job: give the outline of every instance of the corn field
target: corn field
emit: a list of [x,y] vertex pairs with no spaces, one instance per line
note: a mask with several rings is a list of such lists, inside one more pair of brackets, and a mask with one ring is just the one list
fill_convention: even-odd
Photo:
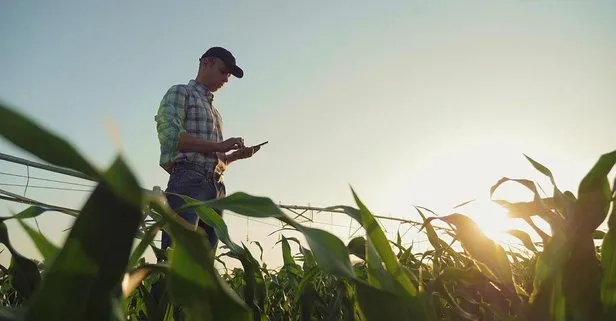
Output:
[[[529,254],[508,251],[484,235],[472,219],[461,214],[438,216],[424,208],[415,208],[425,222],[421,230],[426,233],[431,246],[425,252],[413,252],[413,248],[403,246],[400,238],[389,240],[370,211],[352,189],[356,206],[335,206],[362,226],[362,235],[345,244],[330,232],[303,225],[286,215],[271,199],[237,192],[222,199],[202,202],[185,197],[188,207],[195,208],[202,220],[214,227],[223,245],[213,252],[202,231],[188,227],[167,205],[163,196],[143,191],[120,156],[104,172],[96,168],[67,141],[3,104],[0,108],[0,132],[9,142],[51,164],[79,171],[95,179],[97,186],[79,212],[63,211],[76,219],[62,247],[57,247],[24,221],[51,210],[40,206],[32,206],[17,214],[0,218],[0,240],[11,255],[10,266],[1,266],[0,291],[0,320],[43,320],[48,321],[93,320],[273,320],[518,320],[522,321],[553,320],[616,320],[616,190],[607,177],[616,162],[616,150],[601,156],[580,183],[576,193],[560,190],[548,168],[527,157],[533,167],[552,181],[553,197],[541,197],[534,181],[504,177],[491,188],[492,194],[504,182],[515,182],[535,193],[533,202],[519,203],[494,200],[509,210],[510,215],[526,221],[541,241],[533,242],[530,235],[520,230],[510,231],[527,249]],[[304,247],[297,239],[283,236],[280,241],[284,266],[273,271],[242,243],[237,243],[229,237],[227,226],[213,209],[222,209],[249,217],[277,219],[304,235],[308,246]],[[37,262],[18,253],[10,242],[5,220],[17,220],[31,238],[45,260]],[[164,252],[155,246],[154,237],[162,229],[172,236],[173,248]],[[242,266],[220,273],[213,265],[223,257],[239,261]],[[448,235],[439,234],[433,224],[437,220],[452,227]],[[148,247],[154,251],[159,263],[148,263],[142,258]],[[543,219],[551,228],[547,231],[539,228],[532,219]],[[597,229],[607,219],[607,233]]]

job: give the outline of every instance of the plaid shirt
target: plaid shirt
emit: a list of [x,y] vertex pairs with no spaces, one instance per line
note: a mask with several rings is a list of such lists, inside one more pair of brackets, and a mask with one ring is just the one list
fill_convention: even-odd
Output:
[[213,105],[213,94],[204,86],[191,79],[188,84],[180,84],[171,86],[161,100],[155,119],[160,145],[160,156],[159,165],[169,173],[173,164],[179,162],[190,162],[204,167],[207,171],[224,172],[226,165],[223,154],[218,153],[211,153],[203,154],[195,152],[178,152],[179,135],[184,132],[204,140],[219,142],[223,140],[221,115]]

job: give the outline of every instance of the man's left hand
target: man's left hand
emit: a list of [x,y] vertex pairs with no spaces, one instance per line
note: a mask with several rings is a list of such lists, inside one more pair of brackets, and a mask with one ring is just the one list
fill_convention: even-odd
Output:
[[237,159],[244,159],[248,158],[252,156],[258,151],[259,151],[261,147],[259,146],[257,147],[247,147],[241,148],[232,153],[232,158]]

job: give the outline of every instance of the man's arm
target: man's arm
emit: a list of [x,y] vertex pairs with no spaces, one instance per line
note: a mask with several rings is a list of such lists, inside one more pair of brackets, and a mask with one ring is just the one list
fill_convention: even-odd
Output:
[[179,137],[178,146],[178,150],[181,152],[197,152],[202,154],[209,153],[213,153],[222,152],[222,147],[220,143],[213,141],[204,140],[191,135],[186,132],[182,132]]
[[184,126],[185,112],[184,108],[187,97],[187,89],[182,85],[174,85],[167,90],[161,101],[155,118],[158,137],[160,145],[160,165],[166,168],[172,160],[179,144],[180,137],[185,131]]
[[[186,132],[181,132],[178,143],[178,150],[182,152],[196,152],[204,154],[207,153],[224,153],[234,149],[244,148],[244,143],[242,137],[233,137],[221,142],[217,142],[208,140],[204,140],[191,135]],[[223,154],[223,159],[226,159],[227,155]]]

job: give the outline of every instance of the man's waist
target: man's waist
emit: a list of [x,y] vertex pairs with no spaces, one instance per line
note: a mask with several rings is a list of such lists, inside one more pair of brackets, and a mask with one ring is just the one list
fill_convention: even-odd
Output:
[[219,166],[217,166],[216,162],[207,161],[205,162],[199,162],[184,160],[178,160],[169,165],[171,173],[175,169],[179,168],[195,170],[204,174],[216,174],[221,175],[224,173],[224,169]]
[[209,177],[213,178],[215,182],[223,182],[223,171],[216,168],[212,168],[208,166],[204,166],[204,164],[187,161],[179,161],[181,162],[176,162],[170,165],[169,172],[171,174],[178,170],[190,170],[195,171],[205,176],[205,177]]

